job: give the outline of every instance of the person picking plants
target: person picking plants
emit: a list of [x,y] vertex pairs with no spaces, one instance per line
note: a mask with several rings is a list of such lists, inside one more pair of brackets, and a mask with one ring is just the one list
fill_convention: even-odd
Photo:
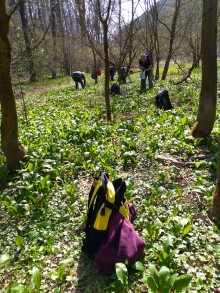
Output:
[[72,73],[72,78],[75,83],[76,88],[78,91],[79,87],[79,82],[80,84],[82,89],[84,89],[86,84],[86,80],[85,73],[80,71],[76,71]]

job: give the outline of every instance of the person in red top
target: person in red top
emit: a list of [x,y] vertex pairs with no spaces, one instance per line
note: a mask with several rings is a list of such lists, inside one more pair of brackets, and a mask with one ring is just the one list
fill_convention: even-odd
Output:
[[145,54],[142,54],[139,60],[139,67],[141,70],[141,90],[142,92],[146,92],[146,79],[148,76],[149,88],[149,89],[153,88],[153,66],[150,57],[149,53]]

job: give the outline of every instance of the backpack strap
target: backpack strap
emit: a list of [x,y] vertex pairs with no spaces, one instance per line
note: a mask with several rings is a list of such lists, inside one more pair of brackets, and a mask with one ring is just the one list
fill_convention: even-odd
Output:
[[128,203],[126,200],[122,206],[120,206],[119,211],[119,212],[124,218],[129,220],[130,216],[129,208]]
[[114,203],[116,204],[112,204],[106,200],[105,202],[105,206],[111,210],[115,212],[116,212],[120,213],[123,217],[129,220],[130,216],[128,204],[128,203],[126,200],[121,206],[121,202],[120,204]]
[[[97,214],[93,227],[98,230],[107,230],[109,220],[112,213],[112,211],[111,209],[107,207],[105,202],[103,202]],[[105,196],[106,196],[106,202],[107,200],[110,204],[114,204],[115,200],[115,192],[113,184],[108,180],[106,187],[107,188]]]
[[93,184],[94,190],[92,194],[88,205],[88,209],[90,209],[90,208],[93,203],[98,191],[102,184],[102,180],[101,179],[97,181],[98,180],[94,179]]

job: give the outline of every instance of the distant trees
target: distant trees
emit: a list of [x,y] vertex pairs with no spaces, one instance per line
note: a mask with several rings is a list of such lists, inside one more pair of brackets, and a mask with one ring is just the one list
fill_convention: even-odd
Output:
[[[182,78],[180,82],[186,81],[190,76],[194,68],[198,67],[201,56],[201,22],[202,10],[201,8],[202,0],[166,0],[162,1],[150,0],[145,0],[145,13],[136,20],[136,27],[138,27],[138,31],[136,33],[136,37],[139,41],[139,53],[149,50],[153,59],[155,66],[155,71],[154,75],[156,79],[159,79],[159,69],[161,62],[164,62],[163,70],[161,79],[166,79],[169,69],[170,63],[173,62],[178,65]],[[192,64],[188,71],[183,69],[185,64],[191,62]]]
[[[104,60],[100,55],[104,54],[103,29],[98,13],[98,0],[82,0],[83,9],[81,17],[85,19],[88,32],[83,27],[79,17],[77,0],[64,1],[56,0],[35,0],[31,1],[21,0],[20,9],[13,16],[11,20],[10,38],[12,46],[12,55],[13,61],[20,58],[20,69],[29,76],[31,82],[43,74],[48,73],[54,78],[58,75],[69,75],[72,70],[84,70],[93,67],[97,61]],[[162,79],[166,78],[171,60],[178,62],[182,60],[193,63],[188,73],[182,70],[185,80],[190,76],[192,70],[198,65],[200,58],[200,38],[201,0],[165,0],[161,1],[151,0],[142,1],[143,15],[136,17],[136,10],[141,1],[135,0],[129,1],[130,12],[129,17],[124,10],[124,0],[117,1],[111,0],[112,11],[109,18],[108,27],[109,57],[110,61],[116,65],[119,71],[122,66],[137,64],[139,54],[149,50],[155,65],[155,78],[159,79],[159,69],[161,61],[165,62]],[[44,40],[36,49],[36,45],[42,37],[47,28],[49,28]],[[8,4],[13,5],[16,0],[7,0]],[[101,6],[105,7],[104,2],[100,1]],[[91,40],[95,45],[95,49],[91,44]]]
[[[96,52],[100,58],[104,61],[105,69],[105,97],[107,116],[107,120],[111,122],[111,114],[109,92],[109,69],[110,65],[109,56],[109,40],[108,36],[109,32],[109,21],[113,6],[114,2],[115,1],[109,0],[103,4],[101,0],[97,0],[93,3],[92,1],[75,0],[80,18],[80,22],[85,33],[88,39],[90,45],[94,52]],[[102,30],[102,42],[103,46],[99,43],[92,32],[93,30],[94,16],[98,18],[95,20],[100,22]]]
[[111,31],[109,36],[111,40],[109,43],[110,57],[111,64],[114,64],[117,70],[118,74],[118,79],[120,83],[125,79],[126,75],[122,67],[126,67],[130,68],[137,54],[139,43],[138,39],[136,37],[137,30],[135,16],[136,9],[137,7],[134,0],[131,0],[130,3],[131,12],[130,14],[130,18],[128,22],[126,22],[124,13],[123,12],[122,1],[120,1],[115,5],[114,12],[112,15]]
[[55,10],[56,0],[50,0],[50,7],[51,19],[51,23],[52,41],[52,58],[51,67],[52,75],[52,79],[56,79],[57,75],[56,69],[57,65],[57,55],[56,51],[57,37],[57,32],[56,17]]
[[[131,14],[131,21],[126,24],[122,11],[122,1],[118,1],[110,0],[105,2],[105,3],[99,0],[93,1],[89,0],[85,1],[79,0],[75,0],[78,11],[79,12],[80,22],[88,40],[89,46],[92,48],[94,56],[98,56],[104,62],[105,72],[105,96],[107,115],[107,120],[111,121],[109,90],[109,71],[110,63],[116,65],[120,82],[123,78],[124,73],[122,70],[122,66],[130,66],[134,58],[135,54],[134,38],[135,34],[134,22],[134,16],[135,8],[133,0],[131,2],[132,13]],[[98,27],[101,38],[97,38],[97,34],[96,31]],[[101,24],[97,27],[97,22]]]
[[173,47],[174,41],[175,39],[177,22],[180,10],[181,0],[175,0],[174,7],[174,11],[172,19],[171,28],[169,28],[164,22],[165,27],[168,29],[169,33],[169,44],[168,51],[166,59],[165,64],[162,75],[162,80],[165,80],[168,72],[169,66],[173,53]]
[[111,121],[111,110],[110,106],[109,89],[109,69],[110,65],[109,58],[109,45],[108,32],[109,28],[108,24],[109,22],[110,14],[112,7],[112,1],[110,0],[107,1],[106,5],[101,5],[101,1],[97,0],[98,16],[103,28],[103,35],[104,51],[104,55],[105,75],[105,99],[106,103],[107,119],[109,121]]
[[159,14],[158,7],[156,3],[156,0],[153,0],[153,5],[151,10],[150,8],[150,12],[152,16],[153,21],[152,30],[154,36],[153,41],[153,45],[155,54],[156,66],[155,79],[159,79],[160,75],[159,71],[160,57],[160,42],[158,32],[159,28],[158,23],[159,25]]
[[[77,69],[82,70],[87,66],[90,59],[91,51],[84,45],[85,35],[80,25],[74,0],[69,1],[49,0],[35,0],[31,1],[21,0],[18,11],[16,11],[11,19],[10,26],[10,37],[12,48],[12,70],[14,69],[13,64],[19,60],[20,73],[25,77],[28,73],[31,82],[41,76],[47,74],[54,78],[61,75],[70,75],[71,71]],[[7,0],[10,7],[17,1],[13,0]],[[84,50],[80,49],[84,46]],[[39,41],[44,38],[42,42]],[[45,36],[43,34],[47,32]],[[39,42],[41,43],[36,46]]]
[[28,63],[29,71],[29,78],[30,82],[35,82],[36,80],[36,73],[35,68],[32,51],[31,45],[31,41],[29,29],[28,22],[26,14],[25,4],[25,0],[21,0],[20,2],[19,9],[21,20],[23,31],[24,38],[26,47]]

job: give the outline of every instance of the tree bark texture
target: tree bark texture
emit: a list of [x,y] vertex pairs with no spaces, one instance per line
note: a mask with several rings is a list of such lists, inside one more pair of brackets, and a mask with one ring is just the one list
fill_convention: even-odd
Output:
[[6,11],[6,6],[4,0],[0,0],[0,97],[2,117],[1,126],[1,147],[6,159],[7,164],[10,169],[15,169],[19,166],[19,162],[23,159],[25,155],[25,151],[19,142],[18,137],[18,124],[16,106],[12,88],[10,71],[11,55],[11,49],[8,37],[9,29],[9,17]]
[[50,0],[51,17],[51,21],[52,39],[53,46],[52,59],[52,63],[51,67],[52,75],[52,79],[56,79],[57,74],[56,71],[56,63],[57,59],[56,52],[56,46],[57,42],[56,38],[57,38],[56,24],[55,7],[56,3],[55,0]]
[[199,138],[203,138],[209,136],[213,128],[215,119],[216,111],[217,89],[217,50],[216,46],[217,34],[217,0],[203,0],[202,32],[201,54],[202,58],[202,81],[200,94],[199,101],[199,106],[198,111],[197,120],[193,128],[192,133],[193,137]]
[[105,97],[107,116],[107,121],[110,122],[111,122],[111,109],[110,105],[109,88],[109,74],[110,76],[109,69],[110,65],[109,56],[108,34],[108,22],[111,8],[112,2],[111,4],[111,0],[109,0],[107,7],[105,19],[102,15],[101,10],[101,5],[100,0],[97,0],[99,18],[102,24],[103,30],[104,51],[104,55],[105,73]]
[[170,33],[170,40],[168,53],[164,68],[162,75],[162,80],[165,80],[169,69],[170,60],[171,60],[173,53],[173,45],[175,37],[176,27],[178,17],[180,9],[181,0],[176,0],[175,5],[175,9],[173,18]]
[[33,59],[31,46],[31,42],[29,34],[28,24],[25,9],[25,2],[26,1],[22,0],[19,8],[21,19],[23,31],[24,37],[25,42],[26,46],[28,60],[28,64],[30,76],[29,80],[31,81],[29,82],[36,82],[36,73],[34,64]]
[[63,57],[63,66],[62,66],[64,70],[65,75],[68,76],[70,75],[70,68],[69,64],[68,59],[66,48],[66,39],[64,27],[63,23],[65,23],[63,18],[62,17],[63,7],[63,3],[61,2],[59,3],[58,1],[58,3],[56,6],[56,15],[59,28],[59,38],[60,38]]
[[160,60],[160,44],[158,36],[158,20],[159,16],[158,11],[156,0],[154,0],[153,3],[153,5],[151,11],[153,20],[153,24],[154,42],[154,48],[155,52],[156,66],[155,79],[158,80],[160,76],[159,70],[160,68],[160,64],[159,66]]
[[104,45],[105,65],[105,99],[106,105],[107,117],[107,121],[111,122],[111,109],[110,105],[109,88],[109,69],[110,65],[108,53],[108,38],[107,33],[108,35],[107,20],[106,22],[103,26],[104,40]]

